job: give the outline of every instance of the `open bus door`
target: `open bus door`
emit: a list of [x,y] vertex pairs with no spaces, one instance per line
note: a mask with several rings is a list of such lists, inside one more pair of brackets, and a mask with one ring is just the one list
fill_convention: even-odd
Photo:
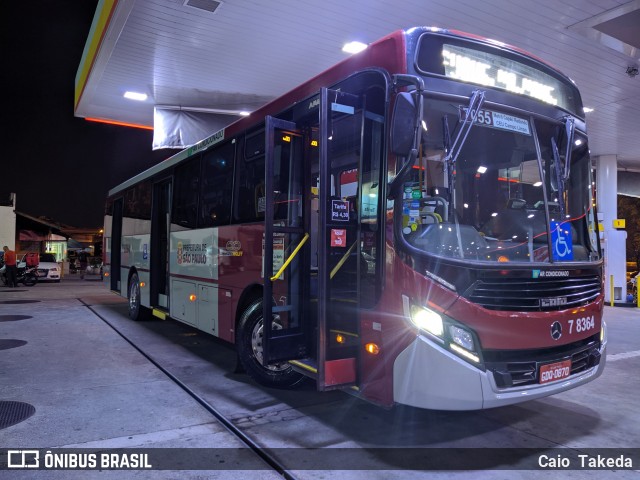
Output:
[[318,213],[316,222],[312,223],[312,234],[317,237],[317,287],[314,293],[317,300],[317,337],[318,389],[323,390],[352,386],[357,384],[359,333],[358,275],[360,250],[360,227],[358,217],[358,174],[361,162],[362,110],[360,97],[345,92],[323,88],[320,93],[320,121],[318,133],[317,198]]
[[305,220],[308,216],[307,197],[304,193],[308,178],[304,173],[301,137],[294,124],[268,116],[266,120],[265,133],[265,197],[259,200],[259,209],[264,209],[265,219],[263,266],[264,287],[263,296],[264,329],[263,334],[263,361],[264,365],[308,357],[309,353],[310,337],[310,324],[306,317],[309,295],[309,264],[308,233],[305,229]]
[[121,290],[121,258],[122,254],[121,250],[122,242],[123,208],[124,203],[122,198],[119,198],[114,201],[113,208],[111,232],[110,257],[110,290],[120,292]]
[[[364,114],[359,96],[323,88],[314,104],[318,105],[319,114],[300,121],[301,130],[295,130],[296,125],[267,117],[265,241],[264,271],[273,273],[264,277],[264,362],[270,364],[286,360],[299,371],[316,379],[318,390],[347,387],[357,384],[359,341],[359,309],[361,238],[361,219],[357,212],[361,189],[358,174],[362,165],[361,146]],[[285,160],[279,142],[288,135],[300,143]],[[283,192],[283,171],[289,171],[288,193]],[[284,161],[292,161],[288,169],[284,168]],[[297,183],[291,180],[296,175]]]
[[151,307],[160,307],[165,310],[169,311],[169,240],[171,204],[171,188],[172,184],[170,179],[166,179],[153,185],[152,224],[151,238],[150,279],[150,301]]

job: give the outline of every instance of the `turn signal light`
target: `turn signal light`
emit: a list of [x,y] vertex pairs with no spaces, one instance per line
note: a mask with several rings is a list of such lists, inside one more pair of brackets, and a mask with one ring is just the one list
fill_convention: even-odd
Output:
[[189,296],[189,300],[192,302],[194,302],[197,298],[198,297],[194,294],[190,294]]
[[104,277],[109,277],[110,275],[110,273],[108,272],[104,272]]
[[370,354],[374,355],[378,355],[380,353],[380,349],[378,345],[374,343],[367,343],[365,346],[365,350]]
[[144,282],[140,282],[140,285],[139,283],[140,288],[142,288],[146,286],[146,283]]
[[336,337],[336,342],[340,344],[344,344],[346,342],[346,338],[341,334],[337,334]]

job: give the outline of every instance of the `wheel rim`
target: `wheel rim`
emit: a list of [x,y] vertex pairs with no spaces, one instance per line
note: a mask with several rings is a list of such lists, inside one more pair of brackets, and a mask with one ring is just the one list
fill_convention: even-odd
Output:
[[131,313],[135,313],[138,309],[139,293],[139,286],[137,281],[133,281],[131,285],[129,299],[129,309]]
[[[283,371],[289,368],[289,366],[287,362],[270,365],[264,365],[263,360],[263,354],[264,346],[263,348],[264,332],[264,323],[261,318],[256,324],[252,332],[251,339],[251,345],[254,357],[263,368],[273,371]],[[273,322],[271,327],[275,330],[281,330],[283,325]]]

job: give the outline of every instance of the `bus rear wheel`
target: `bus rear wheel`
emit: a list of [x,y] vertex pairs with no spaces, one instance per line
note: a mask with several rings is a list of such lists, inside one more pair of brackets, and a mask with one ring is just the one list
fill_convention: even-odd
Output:
[[130,278],[128,290],[128,310],[129,316],[132,320],[136,321],[145,319],[148,315],[148,310],[141,305],[140,294],[140,281],[137,273],[133,273]]
[[[289,388],[298,385],[304,380],[304,376],[295,371],[287,362],[269,365],[263,365],[263,334],[264,328],[262,300],[258,299],[251,303],[242,313],[236,331],[236,346],[240,362],[250,377],[260,384],[268,387]],[[283,328],[274,321],[273,329]]]

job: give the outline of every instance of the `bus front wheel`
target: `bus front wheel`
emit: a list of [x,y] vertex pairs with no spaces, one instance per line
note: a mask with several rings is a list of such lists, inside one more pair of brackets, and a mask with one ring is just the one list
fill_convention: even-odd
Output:
[[[264,328],[262,300],[260,299],[253,302],[243,311],[236,330],[236,346],[240,362],[250,377],[260,384],[268,387],[287,388],[295,386],[302,382],[304,376],[293,370],[290,364],[286,362],[268,365],[263,365],[263,348]],[[275,321],[272,325],[274,329],[282,328]]]

